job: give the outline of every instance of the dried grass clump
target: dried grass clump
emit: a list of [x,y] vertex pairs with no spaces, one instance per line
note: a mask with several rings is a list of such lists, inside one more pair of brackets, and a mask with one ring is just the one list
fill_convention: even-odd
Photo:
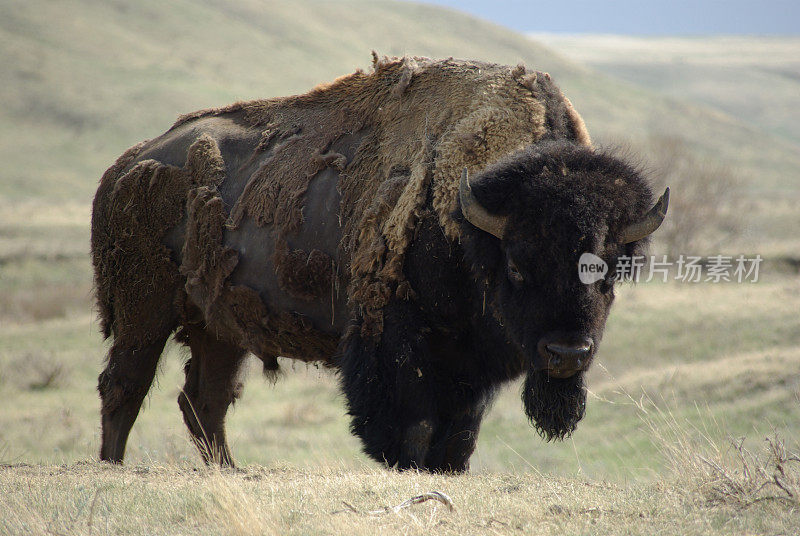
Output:
[[205,521],[218,530],[221,534],[236,536],[246,536],[258,534],[277,534],[281,532],[277,526],[271,522],[256,500],[241,483],[240,479],[232,478],[223,470],[215,469],[204,484],[210,491],[210,501],[205,504],[204,513]]
[[689,485],[683,488],[693,493],[699,493],[710,505],[727,504],[745,508],[763,501],[782,503],[791,507],[800,506],[800,455],[787,449],[784,440],[777,433],[764,439],[762,448],[756,449],[745,447],[745,438],[729,438],[727,444],[720,444],[712,438],[726,435],[716,421],[703,420],[701,428],[687,420],[679,421],[669,409],[664,409],[653,403],[651,399],[645,397],[636,403],[642,412],[642,419],[653,437],[656,446],[666,461],[668,468],[675,477]]

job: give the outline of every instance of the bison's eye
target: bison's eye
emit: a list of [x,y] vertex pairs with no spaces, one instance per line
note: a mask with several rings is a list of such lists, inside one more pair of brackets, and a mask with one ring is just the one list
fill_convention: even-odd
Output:
[[507,266],[507,272],[509,280],[516,286],[518,287],[522,285],[524,280],[522,275],[513,260],[509,258]]
[[614,286],[615,281],[616,282],[617,278],[617,274],[610,274],[609,276],[599,281],[599,286],[600,290],[603,294],[607,294],[613,292]]

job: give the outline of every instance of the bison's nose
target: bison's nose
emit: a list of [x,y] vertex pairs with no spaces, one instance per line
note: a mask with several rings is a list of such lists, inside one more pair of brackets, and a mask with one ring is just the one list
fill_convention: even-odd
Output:
[[565,378],[571,376],[587,367],[593,351],[593,340],[588,337],[580,337],[575,340],[556,340],[545,338],[540,341],[539,348],[540,353],[545,359],[546,364],[545,368],[550,376]]

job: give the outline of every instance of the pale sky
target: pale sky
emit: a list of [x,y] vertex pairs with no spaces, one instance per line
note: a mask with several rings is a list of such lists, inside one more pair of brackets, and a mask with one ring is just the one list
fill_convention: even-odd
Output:
[[608,1],[594,0],[430,0],[426,2],[456,8],[522,32],[613,33],[654,35],[761,34],[800,35],[800,0],[612,0]]

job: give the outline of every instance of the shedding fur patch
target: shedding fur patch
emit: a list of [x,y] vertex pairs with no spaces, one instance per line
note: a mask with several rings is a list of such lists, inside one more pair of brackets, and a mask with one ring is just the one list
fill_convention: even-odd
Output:
[[317,151],[312,155],[313,167],[310,173],[312,179],[320,171],[329,167],[335,168],[337,171],[342,172],[345,170],[347,163],[347,159],[343,154],[333,151],[329,151],[323,154]]
[[407,56],[402,59],[401,73],[397,83],[392,90],[392,95],[396,98],[400,98],[409,86],[415,73],[419,70],[419,66],[416,60],[413,58]]
[[280,286],[285,291],[294,297],[305,300],[312,300],[320,298],[330,293],[332,288],[333,275],[335,271],[334,261],[329,255],[317,249],[307,252],[297,249],[292,250],[285,239],[279,238],[275,243],[273,262]]
[[[382,308],[387,305],[392,295],[391,281],[400,281],[402,277],[401,265],[396,254],[391,253],[386,243],[386,239],[382,231],[384,222],[394,207],[398,206],[398,200],[404,191],[409,179],[408,175],[403,174],[401,169],[399,174],[382,183],[369,207],[365,210],[363,226],[359,237],[360,243],[364,245],[357,252],[352,261],[351,271],[353,275],[349,291],[351,300],[362,307],[362,336],[370,337],[382,334],[383,324]],[[388,270],[396,270],[392,273],[387,273]]]
[[[228,217],[222,200],[216,188],[199,187],[189,192],[186,233],[181,272],[186,278],[185,289],[192,303],[201,309],[204,323],[219,337],[234,342],[262,359],[266,371],[276,371],[278,366],[276,357],[283,356],[310,361],[329,361],[335,350],[337,341],[333,336],[318,331],[301,315],[289,312],[270,312],[256,290],[244,286],[231,284],[229,279],[239,260],[238,252],[223,246],[223,234]],[[313,270],[321,262],[330,273],[331,268],[329,256],[322,260],[319,255],[311,256]],[[317,291],[316,287],[310,288],[300,287],[306,291]],[[314,281],[326,279],[324,274]],[[330,285],[330,274],[325,284]]]
[[113,275],[116,268],[106,259],[106,255],[115,249],[114,229],[108,224],[112,209],[111,196],[116,180],[122,173],[138,156],[149,140],[145,140],[125,151],[107,171],[102,176],[93,205],[92,229],[91,238],[92,259],[95,277],[95,289],[102,332],[105,338],[110,337],[113,331],[114,318],[113,303]]
[[[235,206],[231,215],[234,226],[238,225],[247,214],[260,225],[277,224],[284,232],[295,232],[301,228],[303,221],[303,200],[311,180],[320,171],[327,166],[345,167],[347,161],[340,155],[330,152],[330,147],[338,138],[360,129],[362,122],[344,107],[333,107],[306,114],[295,113],[287,125],[280,121],[288,115],[278,107],[274,110],[266,106],[259,115],[253,110],[249,110],[249,119],[257,124],[266,123],[272,131],[267,135],[268,145],[272,145],[270,155],[253,175],[246,187],[242,198]],[[259,146],[264,146],[264,138]]]

